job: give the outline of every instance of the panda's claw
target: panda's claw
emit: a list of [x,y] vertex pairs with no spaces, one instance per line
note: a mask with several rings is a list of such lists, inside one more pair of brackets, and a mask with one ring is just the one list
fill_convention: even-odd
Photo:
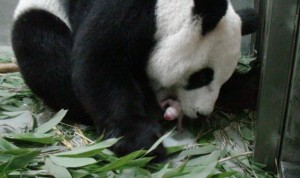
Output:
[[[142,150],[142,149],[146,150],[150,148],[159,138],[162,134],[161,133],[161,129],[158,123],[154,122],[147,122],[141,121],[143,122],[136,123],[129,128],[127,128],[122,131],[118,131],[119,135],[123,135],[123,138],[112,147],[112,149],[117,155],[121,156],[132,153],[133,152],[137,150]],[[160,162],[166,159],[167,158],[167,154],[166,150],[161,143],[157,148],[152,151],[148,156],[153,157],[155,158],[151,161],[154,162]]]

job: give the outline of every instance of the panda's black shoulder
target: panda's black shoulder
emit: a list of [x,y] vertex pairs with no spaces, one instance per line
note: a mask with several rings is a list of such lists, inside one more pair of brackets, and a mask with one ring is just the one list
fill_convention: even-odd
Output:
[[71,0],[69,4],[69,18],[71,25],[72,23],[72,28],[76,33],[76,31],[81,24],[86,20],[86,18],[88,15],[93,6],[94,1],[90,0],[74,0],[76,1]]
[[[156,43],[155,39],[156,25],[156,17],[155,13],[156,1],[154,0],[145,1],[135,0],[125,0],[127,1],[115,0],[87,1],[79,0],[71,3],[71,23],[74,28],[73,31],[75,37],[74,47],[82,46],[94,50],[97,54],[101,53],[106,54],[114,50],[114,55],[118,55],[118,64],[122,66],[122,62],[127,63],[124,65],[133,71],[144,71],[147,64],[147,61],[152,49]],[[108,60],[106,61],[117,63],[112,60]]]

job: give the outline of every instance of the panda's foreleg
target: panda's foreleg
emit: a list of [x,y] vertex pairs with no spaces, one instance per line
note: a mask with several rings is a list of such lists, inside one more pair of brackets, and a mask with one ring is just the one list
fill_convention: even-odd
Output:
[[[130,71],[128,71],[128,67],[124,66],[122,60],[125,57],[120,53],[110,53],[106,50],[101,48],[101,41],[96,43],[99,47],[96,49],[89,45],[90,41],[83,40],[83,43],[75,43],[74,52],[74,57],[73,84],[79,97],[87,112],[91,115],[100,134],[104,133],[106,138],[117,137],[123,137],[112,149],[119,155],[124,155],[136,150],[145,149],[149,149],[158,139],[160,135],[160,127],[157,121],[152,120],[146,116],[144,96],[138,81],[133,78]],[[166,150],[161,145],[152,153],[159,159],[163,159]],[[84,46],[80,44],[85,44]]]
[[79,102],[75,97],[71,84],[70,61],[70,55],[72,44],[71,32],[66,24],[53,14],[43,10],[33,9],[25,12],[17,17],[14,23],[12,33],[12,44],[21,72],[26,83],[35,94],[45,101],[45,103],[52,108],[58,110],[63,108],[66,109],[70,109],[69,113],[70,115],[72,111],[80,113],[80,106]]

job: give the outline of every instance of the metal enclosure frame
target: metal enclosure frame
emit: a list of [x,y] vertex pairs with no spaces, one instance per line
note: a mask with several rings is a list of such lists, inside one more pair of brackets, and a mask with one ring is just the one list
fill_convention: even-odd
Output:
[[[298,41],[299,23],[298,16],[299,4],[299,0],[262,0],[256,3],[256,8],[258,5],[261,18],[261,26],[260,31],[257,36],[258,40],[257,45],[259,49],[259,57],[262,61],[262,72],[258,108],[258,120],[255,150],[255,161],[268,165],[269,170],[275,170],[278,165],[282,165],[284,174],[287,173],[284,165],[289,165],[300,161],[299,153],[295,153],[295,149],[300,149],[300,146],[295,141],[296,138],[300,142],[299,136],[297,136],[296,131],[300,136],[300,132],[296,130],[294,124],[300,125],[300,100],[300,90],[296,91],[300,88],[300,58]],[[298,57],[298,61],[294,60]]]
[[297,40],[295,44],[294,63],[291,79],[291,82],[289,99],[286,118],[284,128],[284,133],[282,138],[282,142],[280,155],[281,167],[281,172],[283,173],[283,177],[289,178],[296,177],[300,177],[300,26],[299,28],[300,22],[298,18],[297,31]]

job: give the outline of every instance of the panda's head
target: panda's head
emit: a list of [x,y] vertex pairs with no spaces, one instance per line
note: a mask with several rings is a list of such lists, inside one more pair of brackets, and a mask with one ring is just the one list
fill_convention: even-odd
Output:
[[[256,30],[258,23],[258,19],[254,10],[243,10],[235,12],[229,0],[188,0],[184,1],[172,0],[167,2],[163,0],[158,0],[157,11],[157,29],[156,36],[157,44],[151,56],[148,67],[148,74],[155,82],[157,88],[171,89],[172,93],[162,92],[166,95],[175,95],[181,103],[183,113],[189,117],[196,118],[200,115],[209,115],[213,110],[222,85],[230,78],[236,67],[240,53],[242,35],[250,34]],[[160,96],[165,98],[169,96]]]

